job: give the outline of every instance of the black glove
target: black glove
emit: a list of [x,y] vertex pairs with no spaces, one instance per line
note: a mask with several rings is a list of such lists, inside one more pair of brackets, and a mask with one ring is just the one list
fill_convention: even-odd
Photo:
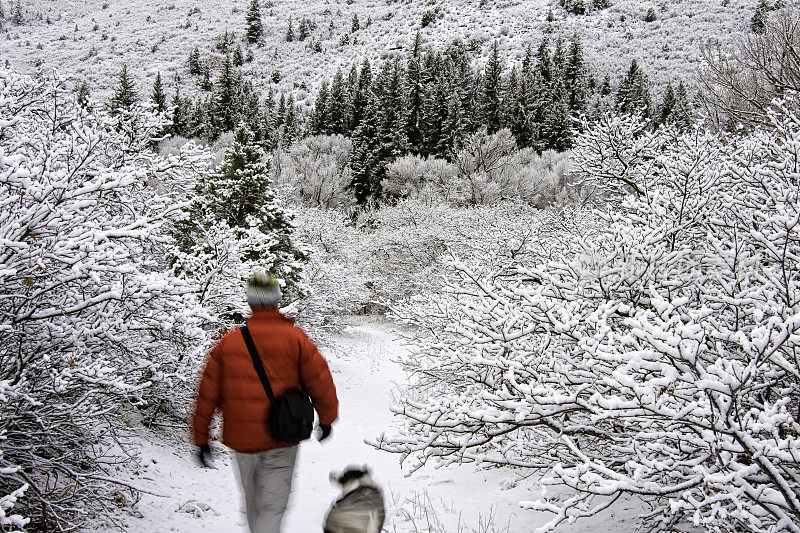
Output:
[[328,438],[330,436],[332,429],[330,425],[324,424],[319,424],[318,441],[321,442]]
[[211,468],[212,453],[209,445],[205,444],[198,447],[198,454],[197,456],[201,465],[207,468]]

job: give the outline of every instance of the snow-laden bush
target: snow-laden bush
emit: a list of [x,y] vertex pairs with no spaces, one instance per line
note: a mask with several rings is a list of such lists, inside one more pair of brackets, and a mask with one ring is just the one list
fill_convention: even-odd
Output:
[[124,423],[145,416],[155,417],[165,410],[179,412],[191,388],[190,375],[197,350],[207,338],[197,324],[204,315],[184,282],[166,275],[165,253],[172,245],[165,229],[182,211],[183,203],[160,195],[146,184],[170,169],[145,154],[130,151],[131,146],[148,145],[154,129],[120,130],[118,122],[100,111],[88,112],[76,104],[74,95],[57,80],[30,81],[0,70],[0,344],[0,530],[26,528],[42,531],[72,530],[95,512],[112,509],[126,500],[117,490],[113,468],[129,456],[120,452],[117,436]]
[[348,164],[352,147],[350,139],[341,135],[319,135],[307,137],[276,153],[273,162],[277,185],[289,185],[300,204],[308,206],[330,208],[347,208],[353,204],[354,198],[348,187],[351,180],[351,172]]
[[522,200],[538,207],[545,207],[555,202],[569,184],[569,154],[548,150],[540,155],[530,148],[518,149],[510,130],[504,129],[490,135],[483,130],[469,136],[462,147],[453,156],[452,162],[432,157],[425,158],[415,155],[407,155],[398,158],[387,166],[387,176],[382,182],[382,190],[387,197],[419,199],[427,203],[447,202],[456,205],[483,205],[510,200]]
[[585,138],[602,145],[578,147],[579,153],[613,154],[607,159],[585,159],[584,170],[603,181],[619,179],[616,201],[593,213],[598,223],[566,235],[550,246],[550,256],[518,261],[512,275],[498,275],[479,261],[454,261],[445,292],[422,299],[401,314],[422,331],[417,340],[421,348],[404,362],[416,380],[406,400],[395,407],[407,424],[398,434],[382,436],[374,445],[401,454],[418,466],[428,461],[447,464],[470,462],[519,468],[524,474],[539,473],[545,490],[540,500],[522,504],[555,513],[543,532],[603,510],[622,497],[640,497],[653,506],[645,519],[658,528],[671,531],[687,522],[713,531],[800,531],[800,212],[800,121],[791,102],[771,117],[774,129],[744,138],[724,139],[699,131],[681,135],[657,133],[658,152],[638,149],[647,137],[627,138],[614,134],[621,122],[607,119]]

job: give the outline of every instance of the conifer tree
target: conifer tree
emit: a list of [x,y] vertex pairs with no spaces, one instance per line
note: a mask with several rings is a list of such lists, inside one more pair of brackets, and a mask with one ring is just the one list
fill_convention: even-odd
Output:
[[350,133],[347,129],[347,118],[346,114],[347,102],[347,94],[341,69],[338,68],[331,85],[328,102],[326,110],[327,126],[328,133],[345,135]]
[[567,100],[568,108],[571,113],[581,113],[585,111],[587,103],[586,84],[586,75],[580,40],[576,33],[569,46],[564,73],[564,82],[567,93]]
[[133,82],[128,74],[127,65],[123,64],[118,80],[118,84],[109,103],[109,108],[112,114],[128,113],[131,112],[138,98]]
[[351,26],[351,32],[354,33],[360,30],[360,25],[357,13],[353,15]]
[[756,8],[753,16],[751,20],[751,29],[754,33],[761,34],[766,33],[768,14],[770,7],[766,0],[760,0]]
[[502,126],[502,94],[503,90],[502,83],[502,66],[499,55],[498,43],[496,39],[493,44],[488,62],[483,72],[482,81],[483,81],[481,99],[483,119],[489,133],[493,133],[499,130]]
[[90,95],[90,90],[86,81],[82,81],[76,88],[76,99],[79,106],[84,109],[89,109],[91,104]]
[[225,56],[211,101],[212,133],[209,137],[211,139],[215,138],[224,131],[232,131],[240,121],[240,96],[239,92],[241,80],[232,63],[230,56]]
[[422,138],[419,124],[422,102],[422,91],[421,74],[420,55],[421,33],[417,32],[415,38],[413,47],[407,65],[404,82],[407,101],[406,104],[407,111],[406,116],[406,137],[413,150],[418,151]]
[[692,112],[688,94],[685,83],[681,81],[678,86],[675,97],[675,104],[671,115],[674,125],[681,131],[685,131],[692,127]]
[[283,140],[285,145],[289,145],[296,139],[298,134],[297,111],[295,107],[293,95],[290,93],[286,101],[284,124],[284,131]]
[[199,48],[195,47],[192,51],[190,51],[188,62],[189,69],[191,74],[196,75],[202,74],[203,72],[202,66],[200,60],[200,55]]
[[616,100],[617,110],[622,113],[631,114],[636,114],[646,118],[650,117],[651,109],[650,111],[651,102],[646,75],[640,70],[637,60],[634,59],[625,77],[622,81],[618,89]]
[[330,106],[328,98],[328,86],[327,81],[323,81],[318,92],[311,118],[311,132],[314,134],[329,134],[331,129],[330,119],[328,113]]
[[[264,269],[272,271],[286,282],[287,293],[291,295],[296,290],[300,277],[300,269],[306,257],[294,244],[291,239],[292,232],[291,215],[283,210],[278,201],[269,176],[269,164],[262,149],[255,144],[255,136],[245,125],[239,125],[234,133],[232,145],[226,152],[218,170],[200,181],[196,188],[190,216],[195,223],[211,225],[222,222],[234,230],[234,235],[239,238],[244,250],[242,259],[252,262]],[[261,234],[260,238],[253,235],[254,230]]]
[[191,111],[190,106],[190,102],[186,99],[182,98],[180,94],[180,87],[176,85],[176,91],[171,103],[172,110],[171,119],[172,123],[171,130],[174,135],[184,136],[188,136],[189,130],[189,120]]
[[[290,15],[288,22],[288,26],[285,38],[287,42],[291,42],[295,39],[293,26],[293,22],[291,17]],[[277,54],[277,49],[276,52]]]
[[201,79],[199,83],[200,88],[205,91],[210,91],[214,88],[211,79],[211,69],[208,61],[203,61],[200,66],[201,72]]
[[166,111],[166,102],[167,98],[164,92],[161,79],[160,71],[158,71],[153,86],[153,91],[151,97],[154,107],[157,112],[162,113]]
[[252,0],[248,10],[246,18],[247,26],[246,34],[247,38],[250,43],[255,43],[259,42],[263,34],[263,27],[259,4],[258,0]]
[[372,82],[372,77],[371,68],[369,60],[365,57],[358,75],[358,80],[351,98],[352,104],[352,113],[350,117],[350,122],[349,131],[354,132],[358,128],[363,118],[370,101],[370,93]]
[[673,114],[676,102],[676,97],[675,92],[671,83],[669,83],[662,99],[658,116],[658,124],[666,124],[671,121],[672,115]]
[[236,49],[233,51],[232,58],[233,65],[237,67],[241,67],[244,63],[244,56],[241,47],[237,45]]

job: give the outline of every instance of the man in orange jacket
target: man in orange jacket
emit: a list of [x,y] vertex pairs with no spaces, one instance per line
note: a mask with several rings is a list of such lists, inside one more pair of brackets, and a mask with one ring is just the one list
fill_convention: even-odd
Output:
[[[298,446],[275,441],[270,434],[267,418],[270,405],[240,330],[234,329],[225,333],[209,354],[200,382],[192,417],[193,442],[199,447],[199,459],[206,467],[210,458],[209,425],[214,412],[218,407],[222,412],[222,443],[234,450],[238,474],[245,500],[246,513],[251,533],[279,533],[281,521],[287,505]],[[253,312],[247,324],[276,398],[289,389],[305,387],[319,418],[320,442],[330,435],[331,425],[338,417],[338,401],[334,384],[328,365],[314,344],[300,328],[278,310],[281,292],[275,278],[256,274],[250,279],[247,286],[247,300]]]

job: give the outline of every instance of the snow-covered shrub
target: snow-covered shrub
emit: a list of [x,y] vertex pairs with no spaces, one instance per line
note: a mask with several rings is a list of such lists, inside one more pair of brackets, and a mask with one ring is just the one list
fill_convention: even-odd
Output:
[[461,148],[453,157],[453,164],[456,168],[453,197],[464,203],[471,205],[487,204],[506,198],[511,178],[513,157],[517,150],[516,143],[509,129],[503,129],[493,134],[481,131],[467,137]]
[[416,155],[403,155],[387,165],[387,176],[381,184],[384,195],[394,198],[419,198],[426,202],[449,201],[453,186],[453,181],[456,171],[454,166],[445,160],[432,157],[423,157]]
[[278,152],[274,159],[274,169],[277,184],[291,186],[298,200],[304,205],[328,208],[347,208],[353,204],[353,194],[347,189],[351,179],[351,172],[348,164],[352,145],[350,139],[341,135],[318,136],[307,137]]
[[540,501],[522,504],[555,513],[543,531],[601,511],[625,495],[641,497],[653,506],[645,519],[662,530],[675,530],[686,522],[714,531],[797,531],[800,518],[800,368],[797,357],[800,337],[800,121],[792,101],[771,116],[772,130],[727,140],[697,131],[678,136],[662,130],[652,140],[641,134],[612,150],[628,119],[606,120],[585,137],[597,143],[591,158],[582,150],[585,175],[605,183],[617,179],[614,202],[593,212],[594,223],[566,233],[535,261],[531,255],[499,272],[476,261],[454,261],[444,292],[423,299],[400,313],[418,327],[420,349],[405,361],[416,377],[408,398],[395,407],[407,424],[403,432],[382,436],[374,445],[402,454],[419,465],[427,462],[502,465],[540,474],[545,490]]
[[204,315],[186,284],[164,273],[166,250],[172,246],[165,229],[181,212],[183,204],[146,186],[157,167],[152,156],[132,151],[133,146],[148,145],[156,130],[143,127],[135,131],[118,129],[116,121],[100,111],[88,112],[75,103],[75,95],[57,80],[30,81],[0,70],[0,331],[0,528],[4,530],[26,527],[41,531],[71,529],[96,512],[114,507],[112,464],[124,462],[116,440],[125,418],[157,415],[161,409],[179,411],[193,383],[187,382],[197,349],[205,342],[205,333],[196,325]]

